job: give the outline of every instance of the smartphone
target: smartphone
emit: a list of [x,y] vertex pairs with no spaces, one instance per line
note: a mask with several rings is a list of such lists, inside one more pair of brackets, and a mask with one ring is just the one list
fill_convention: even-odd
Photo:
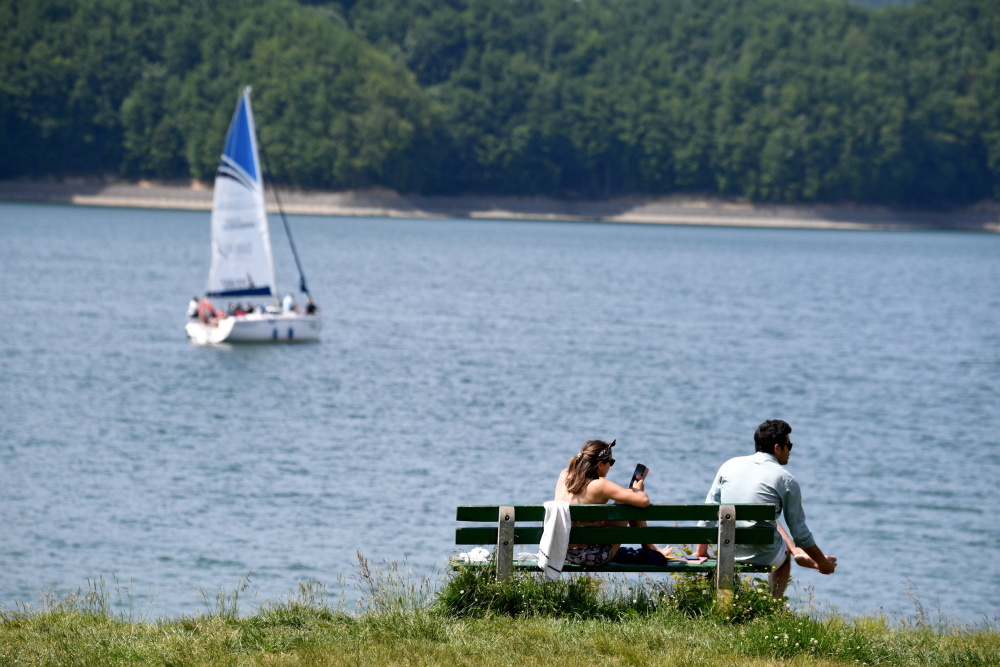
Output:
[[636,481],[640,480],[644,480],[648,472],[648,467],[640,463],[636,467],[632,477],[628,488],[631,489]]

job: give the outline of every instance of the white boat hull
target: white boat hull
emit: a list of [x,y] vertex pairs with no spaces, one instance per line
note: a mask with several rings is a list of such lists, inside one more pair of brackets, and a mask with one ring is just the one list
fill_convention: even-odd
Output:
[[185,327],[187,335],[191,343],[199,345],[209,345],[223,343],[289,343],[318,341],[322,327],[322,321],[318,316],[292,313],[268,314],[253,313],[255,314],[225,317],[212,324],[204,324],[199,321],[191,321]]

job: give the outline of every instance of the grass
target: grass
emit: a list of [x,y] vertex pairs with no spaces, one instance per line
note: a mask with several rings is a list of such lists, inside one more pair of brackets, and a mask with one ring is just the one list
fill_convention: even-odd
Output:
[[302,583],[287,601],[267,604],[248,617],[236,613],[239,595],[249,584],[249,575],[233,592],[217,594],[214,607],[197,616],[149,622],[134,620],[133,608],[114,614],[103,581],[88,582],[89,588],[60,600],[47,599],[39,608],[0,611],[0,665],[433,665],[440,664],[499,665],[872,665],[1000,665],[1000,637],[995,628],[931,627],[921,623],[891,623],[885,618],[812,617],[772,602],[759,592],[759,582],[744,582],[730,606],[716,605],[704,579],[679,577],[670,582],[609,580],[582,576],[551,582],[523,574],[501,584],[494,581],[487,568],[463,568],[449,575],[439,588],[404,573],[392,562],[376,568],[361,557],[351,583],[361,595],[358,610],[352,614],[330,605],[327,590],[317,582]]

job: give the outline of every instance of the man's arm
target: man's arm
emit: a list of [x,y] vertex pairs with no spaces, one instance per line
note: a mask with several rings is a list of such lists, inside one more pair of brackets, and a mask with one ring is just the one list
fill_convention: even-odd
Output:
[[801,490],[797,481],[793,477],[789,476],[783,500],[784,510],[784,515],[793,544],[791,552],[794,557],[799,552],[803,552],[812,559],[812,564],[801,558],[796,558],[796,562],[805,567],[813,567],[823,574],[832,574],[836,566],[836,559],[828,558],[819,547],[806,524],[804,511],[801,502]]
[[784,480],[782,498],[782,514],[787,525],[788,532],[795,545],[807,549],[816,543],[806,523],[804,510],[802,508],[802,501],[801,492],[798,482],[789,474]]
[[827,575],[834,573],[836,566],[836,561],[826,556],[817,544],[812,546],[803,550],[812,558],[816,565],[816,569],[822,574]]
[[805,549],[798,547],[785,530],[779,520],[776,524],[778,532],[788,551],[800,566],[816,569],[823,574],[832,574],[836,566],[836,558],[826,556],[819,547],[815,544]]

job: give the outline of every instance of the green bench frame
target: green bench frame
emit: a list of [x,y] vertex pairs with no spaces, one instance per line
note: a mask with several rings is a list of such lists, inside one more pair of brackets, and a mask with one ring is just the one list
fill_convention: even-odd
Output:
[[[717,544],[716,558],[699,563],[671,559],[665,566],[610,563],[594,568],[566,564],[563,572],[621,572],[704,573],[715,571],[717,588],[732,590],[736,573],[771,572],[771,566],[735,564],[734,557],[735,545],[772,544],[777,529],[771,525],[737,529],[736,520],[771,521],[776,520],[776,506],[772,504],[717,505],[713,504],[659,504],[641,508],[625,505],[570,504],[570,512],[572,521],[618,521],[645,520],[647,527],[572,527],[569,538],[570,544],[611,544],[634,545],[649,543],[664,545]],[[539,570],[537,560],[514,560],[514,545],[536,545],[540,543],[545,510],[543,505],[471,505],[457,507],[457,522],[492,523],[488,526],[461,526],[456,529],[456,545],[496,545],[495,556],[498,580],[508,579],[514,569]],[[718,521],[718,528],[676,524],[702,521]],[[657,522],[671,522],[673,525],[652,525]]]

